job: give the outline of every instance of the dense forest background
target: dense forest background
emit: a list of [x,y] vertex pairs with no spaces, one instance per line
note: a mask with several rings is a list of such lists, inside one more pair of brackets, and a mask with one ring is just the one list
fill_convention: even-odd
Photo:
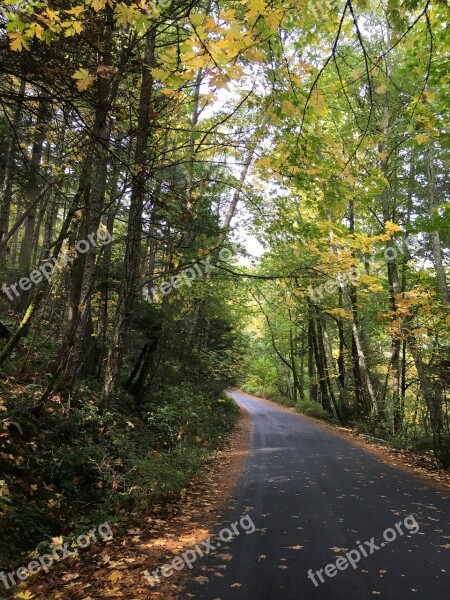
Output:
[[[233,385],[287,403],[308,414],[352,425],[394,444],[433,454],[436,467],[450,467],[449,378],[450,361],[448,263],[450,235],[449,187],[448,10],[447,2],[353,0],[319,4],[313,0],[179,1],[56,0],[36,2],[6,0],[0,12],[0,417],[0,552],[8,564],[44,540],[92,522],[92,513],[131,520],[149,505],[165,502],[202,471],[205,458],[222,444],[236,422],[237,410],[223,392]],[[260,256],[250,256],[257,239],[263,249]]]

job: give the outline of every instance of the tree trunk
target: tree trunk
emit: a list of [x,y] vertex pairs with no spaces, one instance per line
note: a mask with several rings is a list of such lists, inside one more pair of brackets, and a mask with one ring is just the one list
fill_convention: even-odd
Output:
[[[431,246],[436,273],[443,304],[447,307],[450,303],[450,294],[445,270],[443,262],[443,255],[439,231],[432,231],[430,236],[431,240]],[[433,150],[431,144],[428,147],[427,157],[428,183],[428,200],[430,217],[436,217],[436,208],[438,204],[437,198],[436,181],[435,171],[433,161]]]
[[[23,102],[26,86],[25,81],[21,80],[18,100],[11,124],[11,128],[5,164],[5,170],[4,179],[2,185],[0,211],[0,244],[8,232],[12,199],[12,187],[15,168],[15,161],[17,145],[19,138],[19,129],[21,118]],[[7,246],[0,247],[0,269],[2,269],[5,263]]]
[[27,188],[28,206],[33,208],[29,212],[26,219],[19,257],[19,268],[22,273],[26,273],[30,271],[35,227],[35,222],[37,199],[39,195],[40,173],[40,168],[42,160],[43,149],[49,116],[50,99],[42,92],[40,95],[39,108],[36,120],[35,130],[30,165],[30,171]]
[[117,309],[111,344],[106,362],[102,401],[104,408],[108,407],[118,388],[124,342],[129,315],[135,293],[138,268],[140,261],[140,253],[142,230],[142,216],[147,179],[148,143],[151,131],[150,109],[151,105],[153,88],[153,77],[151,73],[155,58],[155,46],[156,30],[152,29],[147,38],[146,43],[140,95],[138,126],[138,134],[135,152],[135,163],[139,171],[134,180],[132,188],[125,254],[123,276],[120,289]]

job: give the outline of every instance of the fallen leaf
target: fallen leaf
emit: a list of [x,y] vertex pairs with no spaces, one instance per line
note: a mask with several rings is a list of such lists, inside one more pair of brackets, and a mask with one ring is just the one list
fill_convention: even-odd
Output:
[[109,575],[108,579],[112,582],[115,583],[118,581],[123,577],[123,573],[119,571],[114,571]]

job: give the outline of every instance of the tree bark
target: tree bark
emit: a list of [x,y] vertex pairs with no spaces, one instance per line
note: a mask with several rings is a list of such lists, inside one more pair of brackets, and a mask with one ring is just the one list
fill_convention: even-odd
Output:
[[[443,255],[441,241],[439,231],[431,231],[430,237],[431,239],[431,246],[436,273],[443,304],[447,307],[450,303],[450,294],[445,270],[443,262]],[[438,204],[437,198],[436,179],[433,157],[433,150],[431,144],[428,146],[427,157],[428,185],[428,200],[430,217],[435,217],[437,212],[436,208]]]
[[19,268],[23,274],[30,271],[34,236],[37,200],[39,196],[40,173],[40,169],[49,115],[50,100],[44,92],[41,92],[40,97],[38,114],[37,114],[30,166],[30,171],[27,188],[28,207],[30,208],[27,215],[22,240],[19,257]]
[[140,260],[140,253],[142,230],[142,216],[147,179],[148,143],[152,127],[149,114],[151,105],[153,88],[153,77],[151,73],[155,58],[155,49],[156,29],[152,29],[146,39],[140,96],[138,126],[138,135],[135,152],[135,164],[140,171],[134,179],[131,196],[124,264],[124,268],[111,343],[106,362],[102,399],[103,406],[107,409],[117,390],[121,367],[124,342],[129,315],[136,289],[136,282]]
[[7,152],[5,163],[5,171],[1,193],[0,216],[0,269],[4,266],[7,249],[6,245],[1,244],[9,229],[10,213],[13,194],[13,182],[15,167],[15,161],[19,132],[23,103],[23,99],[26,88],[25,80],[22,80],[20,85],[19,94],[17,105],[12,119]]

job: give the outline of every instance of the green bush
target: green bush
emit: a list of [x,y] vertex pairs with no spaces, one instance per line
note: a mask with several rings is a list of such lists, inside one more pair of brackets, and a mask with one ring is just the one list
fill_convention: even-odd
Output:
[[202,473],[204,461],[224,440],[237,422],[238,408],[229,397],[215,397],[188,384],[160,388],[146,398],[138,412],[130,397],[120,398],[110,411],[102,413],[87,389],[76,410],[69,412],[61,411],[50,404],[36,417],[31,409],[35,401],[28,396],[17,397],[4,415],[13,425],[4,448],[8,461],[0,462],[5,474],[0,483],[0,555],[10,564],[23,560],[22,553],[27,553],[53,536],[68,535],[82,524],[122,520],[151,505],[174,498],[192,478]]
[[279,390],[272,387],[266,387],[250,382],[242,384],[241,388],[243,391],[249,394],[272,401],[281,405],[290,407],[294,407],[294,402],[289,398],[285,395],[282,394]]
[[320,403],[309,400],[304,400],[296,403],[295,407],[296,411],[305,414],[305,415],[321,419],[328,420],[330,419],[330,415],[323,407]]

